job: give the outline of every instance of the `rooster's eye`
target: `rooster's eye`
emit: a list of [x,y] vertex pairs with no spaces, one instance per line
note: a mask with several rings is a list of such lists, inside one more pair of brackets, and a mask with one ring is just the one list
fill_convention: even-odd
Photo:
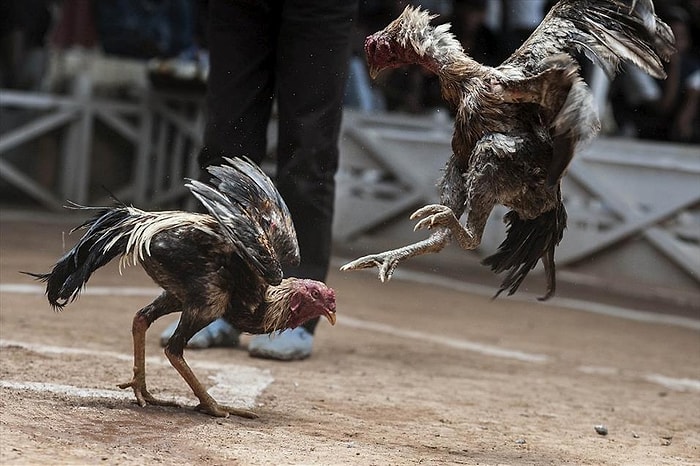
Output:
[[319,298],[320,294],[319,294],[318,290],[314,290],[311,292],[311,296],[315,299]]

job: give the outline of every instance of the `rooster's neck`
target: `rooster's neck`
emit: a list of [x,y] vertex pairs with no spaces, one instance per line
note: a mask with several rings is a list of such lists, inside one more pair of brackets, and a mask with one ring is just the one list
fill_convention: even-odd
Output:
[[262,325],[264,333],[269,333],[278,330],[283,330],[287,328],[287,324],[290,316],[290,302],[292,295],[295,291],[295,286],[297,279],[291,278],[286,278],[278,285],[269,286],[266,291],[264,303],[265,309],[265,313]]
[[475,78],[485,78],[488,74],[488,68],[468,56],[463,50],[461,45],[451,33],[441,34],[438,28],[434,34],[425,41],[422,46],[416,47],[420,56],[419,62],[423,67],[437,75],[440,79],[443,96],[454,104],[458,104],[461,100],[462,90]]

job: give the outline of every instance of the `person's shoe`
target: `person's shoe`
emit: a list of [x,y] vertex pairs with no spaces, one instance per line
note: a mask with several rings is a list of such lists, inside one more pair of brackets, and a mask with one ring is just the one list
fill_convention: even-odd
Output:
[[[187,343],[187,348],[192,349],[202,349],[212,347],[234,347],[238,345],[240,332],[223,319],[217,319],[194,335]],[[175,331],[179,322],[180,321],[176,321],[166,328],[160,336],[160,344],[164,347]]]
[[274,333],[255,336],[250,342],[248,346],[249,355],[253,357],[281,360],[283,361],[298,360],[307,358],[311,355],[313,343],[313,335],[303,327],[296,328]]

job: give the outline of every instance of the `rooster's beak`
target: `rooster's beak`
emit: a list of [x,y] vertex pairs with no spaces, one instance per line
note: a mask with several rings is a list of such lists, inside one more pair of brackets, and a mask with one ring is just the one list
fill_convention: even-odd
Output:
[[326,310],[325,312],[325,316],[331,325],[334,326],[336,322],[337,318],[335,310]]
[[369,36],[365,39],[364,46],[365,55],[367,60],[368,73],[372,79],[375,79],[381,70],[381,69],[375,66],[377,52],[379,41],[378,43],[379,33],[374,34]]

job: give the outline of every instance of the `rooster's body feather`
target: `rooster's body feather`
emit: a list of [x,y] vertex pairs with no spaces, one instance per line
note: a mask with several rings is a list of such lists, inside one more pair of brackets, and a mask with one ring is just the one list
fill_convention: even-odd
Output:
[[[560,181],[579,143],[592,139],[600,129],[591,94],[580,75],[576,57],[584,54],[613,75],[622,61],[632,62],[651,75],[660,78],[665,76],[662,64],[674,51],[674,39],[669,27],[657,17],[651,0],[560,0],[530,37],[514,54],[498,67],[484,66],[466,55],[447,24],[433,27],[430,22],[435,16],[417,8],[407,7],[401,15],[384,29],[368,37],[365,44],[370,74],[375,75],[382,69],[418,63],[439,76],[443,98],[455,109],[455,123],[451,155],[439,185],[440,203],[420,208],[410,218],[421,218],[415,228],[436,228],[426,240],[398,249],[364,257],[343,266],[343,270],[378,266],[381,281],[389,279],[399,262],[415,255],[439,251],[453,238],[466,250],[479,246],[486,222],[494,206],[500,204],[512,209],[506,217],[508,233],[498,252],[483,261],[497,272],[508,272],[498,292],[514,293],[529,271],[542,259],[547,277],[547,299],[555,292],[554,250],[562,238],[566,223],[566,212],[561,198]],[[464,213],[467,220],[463,227],[458,220]]]
[[59,309],[76,299],[94,271],[116,258],[120,257],[120,266],[140,264],[147,273],[165,292],[135,315],[133,326],[135,363],[134,379],[121,387],[132,387],[140,404],[159,403],[146,390],[144,360],[145,331],[158,317],[175,312],[182,312],[178,327],[166,345],[165,352],[173,365],[188,383],[200,401],[202,409],[211,414],[224,416],[230,413],[249,416],[253,413],[219,406],[206,392],[182,358],[184,346],[194,334],[216,319],[223,317],[240,331],[259,334],[296,327],[311,318],[323,315],[335,323],[335,299],[333,291],[318,281],[282,277],[282,263],[298,264],[299,252],[294,226],[286,206],[268,177],[255,164],[239,159],[225,159],[229,164],[210,168],[212,184],[191,180],[187,186],[208,210],[209,214],[174,211],[149,212],[125,205],[104,208],[74,207],[98,211],[96,215],[77,228],[86,230],[81,239],[56,264],[50,273],[33,275],[46,283],[47,298],[52,306]]

